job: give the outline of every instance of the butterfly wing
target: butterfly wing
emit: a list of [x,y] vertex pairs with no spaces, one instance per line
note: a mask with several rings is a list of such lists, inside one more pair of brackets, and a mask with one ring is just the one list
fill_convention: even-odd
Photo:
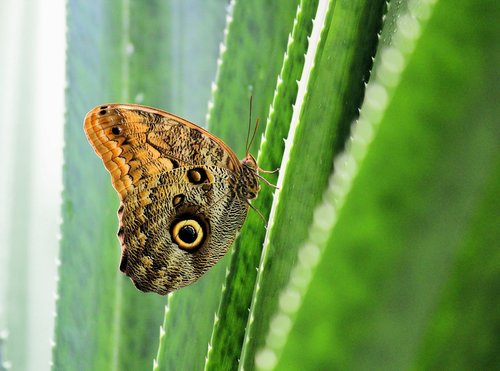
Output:
[[[224,256],[234,240],[246,217],[248,204],[234,192],[233,182],[231,178],[235,176],[226,169],[213,167],[184,168],[180,167],[160,176],[154,176],[147,182],[141,183],[136,190],[128,195],[119,211],[121,214],[118,235],[122,245],[122,257],[120,269],[130,277],[136,286],[143,291],[151,291],[164,294],[192,283]],[[206,180],[201,183],[186,181],[186,173],[195,173],[190,179],[214,179],[214,181]]]
[[89,112],[85,120],[84,129],[89,141],[111,175],[113,185],[121,199],[119,213],[120,225],[118,234],[122,247],[122,257],[120,269],[129,276],[137,287],[143,291],[152,291],[164,294],[194,282],[226,253],[246,218],[248,207],[247,200],[236,192],[241,166],[234,152],[219,139],[194,124],[163,111],[148,107],[135,105],[112,104],[98,107]]
[[143,178],[180,167],[192,165],[201,165],[222,167],[237,173],[241,166],[240,162],[232,150],[221,140],[205,130],[190,122],[167,112],[145,106],[125,104],[110,104],[95,108],[86,115],[84,126],[84,130],[89,141],[111,175],[113,185],[122,200]]

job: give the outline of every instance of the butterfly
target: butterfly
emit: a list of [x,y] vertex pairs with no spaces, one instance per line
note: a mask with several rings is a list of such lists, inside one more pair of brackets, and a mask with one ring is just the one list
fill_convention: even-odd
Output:
[[163,295],[193,283],[222,258],[229,249],[245,220],[251,200],[257,197],[259,190],[259,168],[255,159],[248,151],[244,159],[240,161],[232,150],[220,139],[193,123],[167,112],[151,107],[129,104],[107,104],[93,108],[85,117],[84,130],[91,145],[111,175],[112,184],[120,197],[118,236],[121,246],[120,270],[128,276],[139,290],[146,292],[151,291]]

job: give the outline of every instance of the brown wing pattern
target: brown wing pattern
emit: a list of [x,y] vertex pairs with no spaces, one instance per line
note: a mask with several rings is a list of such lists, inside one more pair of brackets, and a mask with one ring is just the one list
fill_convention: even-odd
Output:
[[[165,174],[164,179],[154,181],[141,183],[133,192],[129,193],[119,210],[120,226],[118,236],[122,245],[122,256],[120,269],[131,278],[137,288],[143,291],[153,291],[163,295],[192,283],[224,256],[234,240],[246,217],[248,204],[234,193],[232,189],[235,183],[234,176],[227,169],[203,167],[204,172],[214,175],[206,177],[218,179],[215,183],[208,181],[198,185],[185,181],[186,168],[175,169]],[[203,239],[195,249],[190,250],[182,249],[175,241],[172,231],[176,221],[181,224],[188,219],[195,219],[202,229]]]
[[244,222],[248,209],[248,200],[256,197],[259,190],[257,178],[258,167],[254,158],[249,154],[241,163],[232,150],[219,139],[192,123],[166,112],[145,106],[122,104],[109,104],[94,108],[85,118],[84,129],[89,141],[111,175],[113,185],[120,197],[118,237],[122,248],[121,270],[128,275],[140,290],[165,294],[195,281],[226,253]]
[[84,129],[88,139],[95,151],[102,159],[106,168],[110,172],[113,185],[122,200],[142,179],[180,167],[198,165],[215,166],[237,171],[241,166],[239,160],[231,149],[222,141],[196,125],[172,114],[153,108],[139,105],[119,104],[109,104],[94,108],[85,118]]

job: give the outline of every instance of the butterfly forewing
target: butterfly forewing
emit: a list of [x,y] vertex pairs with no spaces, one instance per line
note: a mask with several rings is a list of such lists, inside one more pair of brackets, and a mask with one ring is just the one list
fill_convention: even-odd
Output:
[[135,105],[113,104],[97,107],[88,113],[85,120],[84,128],[88,139],[95,151],[102,159],[105,166],[111,174],[113,185],[122,198],[142,179],[153,174],[164,172],[179,167],[194,165],[201,165],[223,167],[236,172],[240,170],[240,163],[233,151],[219,139],[194,124],[166,112],[148,107]]

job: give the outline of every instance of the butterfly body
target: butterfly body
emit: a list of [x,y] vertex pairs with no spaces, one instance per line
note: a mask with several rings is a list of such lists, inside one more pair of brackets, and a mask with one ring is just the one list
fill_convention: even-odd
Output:
[[172,114],[145,106],[121,104],[110,104],[94,108],[85,118],[84,130],[89,141],[111,175],[112,183],[120,198],[118,237],[122,246],[121,271],[128,275],[140,290],[165,294],[194,282],[224,256],[234,240],[246,217],[250,200],[258,195],[258,166],[250,154],[241,162],[229,147],[219,139],[198,126]]

